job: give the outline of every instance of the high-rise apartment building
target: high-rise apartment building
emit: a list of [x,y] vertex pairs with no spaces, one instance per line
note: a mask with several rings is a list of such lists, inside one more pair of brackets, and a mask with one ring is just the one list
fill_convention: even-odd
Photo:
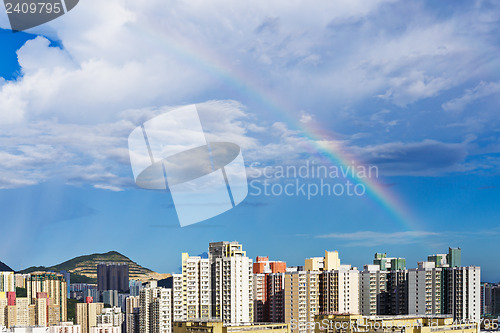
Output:
[[492,289],[494,286],[493,284],[484,282],[486,283],[481,283],[481,292],[480,311],[480,315],[482,316],[488,314],[492,314]]
[[27,296],[31,305],[36,305],[37,299],[39,297],[39,293],[45,293],[49,307],[57,306],[58,310],[51,308],[51,313],[53,314],[58,311],[59,315],[58,322],[67,322],[67,283],[62,274],[47,272],[36,272],[30,273],[26,280]]
[[286,271],[286,263],[281,261],[269,261],[269,257],[257,257],[256,261],[253,265],[253,288],[254,310],[254,322],[284,322],[284,274]]
[[491,302],[491,314],[495,316],[500,316],[500,287],[499,285],[495,285],[497,286],[492,287],[491,294],[492,299]]
[[[47,316],[48,312],[47,311],[47,307],[49,303],[49,299],[47,297],[46,293],[39,293],[35,303],[35,323],[36,321],[38,326],[48,326],[48,320]],[[59,321],[57,319],[56,323]]]
[[34,318],[35,318],[33,306],[30,307],[30,300],[27,298],[16,298],[16,305],[12,307],[14,307],[16,313],[15,317],[16,322],[15,325],[10,326],[31,326],[36,325]]
[[122,313],[121,308],[117,307],[114,307],[110,308],[104,308],[101,313],[102,314],[97,315],[97,326],[104,326],[109,325],[113,327],[121,327],[119,328],[125,327],[124,323],[125,319],[125,315]]
[[418,268],[408,270],[408,290],[409,294],[408,299],[408,310],[410,314],[423,315],[433,315],[442,313],[442,268],[436,268],[434,262],[418,262]]
[[212,300],[212,318],[221,320],[225,323],[230,323],[253,322],[253,285],[252,260],[246,256],[246,252],[242,250],[242,245],[237,242],[218,242],[209,244],[209,261],[211,266]]
[[16,288],[15,281],[15,276],[14,272],[2,271],[0,271],[0,293],[10,292],[14,292],[16,291],[15,286]]
[[30,306],[27,298],[16,298],[14,293],[12,293],[14,297],[13,298],[11,294],[9,298],[0,298],[0,327],[8,327],[6,328],[21,326],[35,325],[35,315],[34,306]]
[[111,307],[118,306],[119,306],[119,303],[118,290],[106,290],[102,291],[102,302],[106,305],[110,305]]
[[129,296],[126,300],[126,308],[125,313],[126,319],[126,333],[139,333],[139,326],[140,304],[140,296]]
[[170,288],[152,287],[148,287],[140,290],[139,303],[139,333],[171,333],[172,329],[172,294]]
[[[380,314],[385,315],[400,315],[404,314],[417,315],[446,315],[450,314],[457,320],[478,320],[480,316],[481,306],[480,267],[461,267],[461,248],[449,248],[448,254],[436,254],[428,256],[428,261],[418,263],[418,268],[406,270],[404,258],[387,258],[386,253],[376,253],[374,263],[381,270],[387,270],[386,278],[379,277],[375,274],[376,268],[370,267],[367,272],[362,272],[361,283],[361,308],[364,315]],[[385,287],[382,282],[385,278]]]
[[266,278],[267,282],[266,288],[267,290],[267,300],[265,304],[265,319],[267,319],[267,322],[278,323],[284,323],[284,280],[285,272],[279,272],[271,273],[267,274]]
[[348,265],[339,265],[338,269],[321,272],[319,276],[320,280],[320,302],[319,304],[321,313],[351,313],[355,314],[359,313],[359,291],[360,275],[358,270]]
[[407,280],[408,272],[406,269],[406,259],[399,257],[387,257],[387,253],[375,253],[373,265],[365,265],[364,270],[360,275],[360,312],[364,315],[400,315],[408,313],[408,285]]
[[381,314],[385,306],[385,295],[387,291],[387,279],[389,272],[386,270],[382,270],[379,265],[365,265],[363,271],[360,272],[360,285],[359,302],[361,314],[367,316]]
[[186,320],[199,319],[205,320],[210,318],[211,304],[211,283],[210,279],[211,275],[210,263],[208,258],[206,259],[199,256],[189,256],[188,253],[182,253],[182,271],[183,281],[182,290],[184,303],[186,307],[185,311],[183,310],[186,314]]
[[97,317],[101,314],[104,307],[104,303],[94,303],[92,298],[87,298],[85,303],[76,303],[76,323],[81,326],[81,333],[89,333],[91,328],[97,326]]
[[388,272],[387,277],[387,283],[386,292],[384,301],[380,303],[385,304],[385,307],[381,308],[380,315],[401,315],[408,314],[408,271],[404,268],[401,270],[392,270]]
[[172,274],[172,276],[168,278],[169,282],[168,286],[172,291],[172,313],[173,321],[177,322],[178,321],[185,321],[187,318],[187,296],[184,290],[184,284],[185,286],[184,280],[182,272],[181,274]]
[[124,263],[99,263],[97,266],[97,270],[98,290],[101,291],[112,290],[116,290],[121,292],[125,292],[129,290],[129,268],[128,264]]
[[50,326],[58,324],[60,321],[60,307],[56,304],[51,304],[51,299],[49,299],[47,293],[38,292],[36,297],[34,300],[24,297],[17,298],[15,292],[8,292],[5,298],[0,297],[0,326],[10,327],[29,326]]
[[459,267],[453,266],[444,269],[443,284],[443,313],[452,315],[456,320],[467,320],[480,321],[480,303],[481,299],[480,292],[480,267],[473,266],[465,267]]
[[254,320],[256,322],[266,322],[267,311],[266,307],[267,297],[268,299],[267,292],[267,278],[266,274],[262,273],[253,273],[253,296]]
[[139,293],[143,286],[141,281],[134,280],[130,280],[129,283],[129,290],[130,296],[139,296]]
[[319,311],[323,313],[340,312],[359,313],[359,281],[360,277],[357,268],[353,268],[349,265],[341,265],[338,251],[325,251],[324,257],[309,258],[305,260],[304,271],[315,272],[319,272],[319,295],[318,299],[319,305]]
[[319,271],[294,271],[285,273],[284,286],[284,309],[285,323],[290,325],[292,333],[313,333],[315,328],[310,325],[314,320],[315,315],[319,314],[319,289]]
[[201,319],[206,320],[210,318],[211,314],[211,304],[212,298],[211,291],[211,269],[209,259],[198,256],[191,256],[187,253],[182,253],[182,274],[174,274],[168,279],[167,286],[172,289],[172,315],[174,321],[199,320]]
[[449,248],[448,257],[448,259],[447,257],[449,267],[461,267],[461,249],[459,248]]
[[[442,270],[441,277],[441,288],[440,292],[441,302],[440,311],[433,313],[451,314],[457,320],[479,320],[481,313],[481,296],[480,273],[480,268],[475,266],[461,267],[461,248],[449,248],[448,254],[441,254],[429,256],[428,260],[436,267],[435,270]],[[410,289],[410,295],[409,302],[410,314],[413,309],[411,296],[412,290]],[[408,287],[411,288],[411,283]]]

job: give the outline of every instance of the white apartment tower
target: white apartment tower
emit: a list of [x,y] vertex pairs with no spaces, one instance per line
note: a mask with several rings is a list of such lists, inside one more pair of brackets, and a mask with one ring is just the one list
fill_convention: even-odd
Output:
[[186,304],[187,300],[187,296],[184,291],[184,285],[183,280],[184,282],[183,274],[172,274],[172,316],[174,322],[179,321],[187,321],[187,308]]
[[126,333],[139,333],[139,327],[140,305],[140,296],[130,296],[126,298],[126,308],[125,313],[126,319],[125,317],[126,323]]
[[14,272],[0,271],[0,292],[14,292],[16,291],[15,286],[16,288],[15,281],[15,277]]
[[202,320],[206,320],[210,318],[211,304],[211,284],[210,280],[211,274],[209,259],[202,258],[199,256],[191,256],[187,253],[182,253],[182,274],[172,274],[173,309],[172,309],[174,321]]
[[321,295],[320,300],[320,312],[329,313],[336,312],[358,314],[359,312],[359,282],[360,278],[359,271],[349,265],[339,265],[338,269],[320,272],[320,291]]
[[452,314],[456,320],[470,320],[480,322],[480,267],[474,266],[470,266],[468,267],[454,267],[446,268],[444,272],[444,285],[443,292],[445,313]]
[[171,304],[172,298],[171,289],[161,288],[158,287],[154,288],[145,288],[140,291],[139,302],[139,333],[172,333],[172,325]]
[[443,313],[441,306],[442,298],[441,300],[442,287],[441,283],[442,279],[442,268],[436,268],[434,262],[418,262],[418,268],[410,269],[408,271],[408,313],[414,315],[434,315]]
[[306,272],[319,272],[319,295],[318,300],[319,308],[319,312],[324,313],[331,313],[335,312],[359,314],[359,284],[360,276],[357,268],[352,268],[351,265],[341,265],[338,251],[325,251],[324,257],[306,258],[304,267]]
[[211,269],[212,295],[212,318],[221,320],[225,323],[230,323],[253,322],[253,273],[252,260],[246,256],[246,252],[242,250],[242,245],[237,242],[218,242],[209,244],[209,260]]

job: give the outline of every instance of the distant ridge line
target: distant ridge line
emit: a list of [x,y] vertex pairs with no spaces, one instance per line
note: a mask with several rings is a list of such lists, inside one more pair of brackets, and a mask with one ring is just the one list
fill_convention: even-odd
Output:
[[13,272],[14,270],[4,263],[0,261],[0,272]]
[[63,271],[67,271],[71,273],[71,283],[97,283],[97,265],[100,263],[107,263],[128,264],[129,268],[129,275],[130,279],[134,279],[142,281],[146,281],[151,279],[155,279],[159,280],[170,276],[170,274],[163,274],[155,272],[145,267],[141,266],[126,256],[116,251],[111,251],[104,253],[97,253],[79,256],[56,265],[47,267],[43,266],[33,266],[19,271],[19,273],[28,273],[41,270],[58,272]]

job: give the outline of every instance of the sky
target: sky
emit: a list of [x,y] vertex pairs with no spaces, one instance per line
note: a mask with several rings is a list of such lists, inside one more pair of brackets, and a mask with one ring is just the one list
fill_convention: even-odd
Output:
[[[305,258],[323,255],[325,250],[339,250],[341,261],[359,268],[371,263],[375,251],[406,258],[409,269],[432,254],[447,252],[449,246],[462,248],[462,264],[482,266],[482,281],[500,282],[500,224],[500,116],[500,4],[495,1],[398,1],[394,0],[246,1],[178,1],[82,0],[73,10],[54,20],[24,32],[12,33],[4,8],[0,6],[0,219],[1,229],[0,260],[17,270],[35,265],[53,265],[80,255],[116,250],[144,266],[164,274],[179,268],[181,251],[196,255],[207,251],[209,241],[240,241],[250,257],[269,255],[272,260],[285,260],[290,265],[302,265]],[[239,144],[245,163],[250,192],[244,201],[229,211],[191,226],[181,227],[170,192],[140,189],[134,182],[127,141],[133,129],[154,117],[188,104],[196,104],[204,127],[213,140]],[[320,167],[342,171],[373,167],[377,174],[318,178],[279,174],[283,170]],[[297,190],[302,185],[313,190],[323,182],[347,191],[347,181],[358,186],[359,194],[308,195]],[[279,192],[289,183],[293,193]],[[276,190],[266,196],[265,187]]]

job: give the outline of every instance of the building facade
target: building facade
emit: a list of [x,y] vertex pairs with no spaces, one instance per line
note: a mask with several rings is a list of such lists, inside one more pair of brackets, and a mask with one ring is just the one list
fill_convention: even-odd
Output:
[[367,316],[380,314],[385,307],[386,294],[387,290],[387,279],[389,272],[386,270],[381,270],[380,265],[365,265],[363,271],[360,272],[360,281],[359,304],[361,314]]
[[409,290],[408,302],[409,314],[423,315],[442,314],[442,279],[443,273],[442,268],[436,268],[434,262],[418,262],[418,268],[408,270],[408,292]]
[[322,313],[328,313],[337,312],[358,314],[360,305],[359,301],[360,275],[358,270],[348,265],[339,265],[338,269],[320,272],[319,279],[320,284],[319,311]]
[[122,292],[127,292],[129,289],[129,268],[128,264],[124,263],[99,263],[97,266],[97,270],[98,290],[101,291],[112,290],[116,290]]
[[269,261],[269,257],[257,257],[253,267],[253,272],[254,322],[284,322],[284,275],[286,271],[286,263],[282,261]]
[[385,307],[381,308],[380,315],[401,315],[408,314],[408,270],[390,270],[387,275],[387,285],[384,303]]
[[139,327],[140,305],[140,296],[129,296],[126,300],[126,308],[125,312],[126,330],[127,333],[139,333]]
[[158,287],[150,287],[141,289],[139,299],[139,333],[171,333],[172,327],[172,296],[171,289]]
[[284,292],[284,309],[285,323],[290,325],[292,333],[310,333],[314,330],[309,324],[314,321],[314,316],[319,314],[319,305],[320,301],[319,296],[319,279],[320,271],[294,271],[285,273]]
[[76,303],[76,322],[81,328],[81,333],[90,333],[90,329],[97,326],[97,317],[101,314],[104,307],[104,303],[94,303],[92,299],[88,298],[85,303]]
[[0,293],[11,292],[15,292],[15,286],[16,288],[15,280],[15,276],[14,272],[0,271]]
[[[67,283],[63,275],[61,274],[50,272],[35,272],[30,274],[26,279],[27,296],[31,305],[36,305],[37,299],[41,295],[38,293],[43,293],[47,298],[52,314],[58,311],[59,315],[57,322],[67,322]],[[54,306],[57,306],[57,311]]]
[[242,245],[237,242],[218,242],[209,244],[209,260],[211,268],[212,298],[212,319],[217,319],[221,320],[225,323],[232,323],[253,322],[253,287],[252,260],[246,256],[246,252],[242,250]]
[[97,326],[105,325],[110,324],[108,325],[122,327],[123,324],[125,319],[125,315],[122,313],[121,308],[117,307],[114,307],[110,308],[104,308],[101,313],[97,315]]
[[444,299],[443,306],[443,313],[452,314],[455,319],[460,320],[467,320],[480,321],[480,304],[481,300],[480,289],[480,267],[474,266],[470,266],[468,267],[450,267],[444,269],[443,284],[443,295]]

